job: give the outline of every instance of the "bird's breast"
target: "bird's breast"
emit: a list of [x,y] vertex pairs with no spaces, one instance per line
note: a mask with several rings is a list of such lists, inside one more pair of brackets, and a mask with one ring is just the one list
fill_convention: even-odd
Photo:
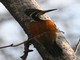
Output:
[[53,44],[53,43],[56,39],[56,35],[57,29],[55,23],[50,20],[45,20],[43,21],[36,21],[30,22],[27,26],[28,30],[29,30],[33,37],[35,37],[38,42],[44,44],[44,45],[49,44]]

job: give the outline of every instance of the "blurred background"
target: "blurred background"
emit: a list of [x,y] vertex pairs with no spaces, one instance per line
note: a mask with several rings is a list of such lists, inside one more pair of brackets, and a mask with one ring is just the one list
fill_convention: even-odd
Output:
[[[59,29],[64,32],[65,32],[64,35],[67,40],[71,46],[71,47],[75,48],[76,45],[80,37],[80,0],[37,0],[37,1],[41,6],[44,10],[52,9],[55,8],[59,9],[53,12],[48,13],[48,14],[53,21],[55,21],[56,24],[58,28]],[[28,39],[27,33],[26,35],[23,30],[20,26],[11,15],[7,9],[6,9],[2,3],[0,3],[0,47],[3,46],[9,45],[13,43],[13,44],[17,44],[26,40],[27,39]],[[1,49],[0,50],[0,59],[3,60],[22,60],[19,58],[23,55],[24,47],[23,45],[16,47],[12,47]],[[30,47],[30,49],[33,49],[34,51],[29,53],[28,56],[27,60],[42,60],[42,59],[37,51],[33,46],[32,44]],[[76,54],[77,54],[78,57],[80,57],[80,53],[79,49],[80,51],[80,45],[79,48]]]

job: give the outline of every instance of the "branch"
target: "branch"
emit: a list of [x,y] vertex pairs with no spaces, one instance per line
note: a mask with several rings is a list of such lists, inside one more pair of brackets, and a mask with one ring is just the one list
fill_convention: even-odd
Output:
[[6,48],[9,47],[16,47],[25,43],[27,43],[28,45],[29,40],[27,41],[25,41],[15,45],[13,44],[11,44],[6,46],[0,47],[0,49]]
[[80,43],[80,38],[77,44],[75,49],[75,53],[76,53],[79,47]]
[[[11,45],[3,46],[3,47],[0,47],[0,49],[7,48],[7,47],[15,47],[26,43],[27,45],[32,42],[33,39],[39,38],[40,36],[42,36],[48,32],[44,32],[44,33],[40,34],[27,40],[27,41],[21,42],[21,43],[14,45],[14,44],[10,44]],[[48,31],[49,32],[49,31]]]
[[[25,8],[30,9],[32,8],[37,9],[41,9],[42,11],[42,9],[35,0],[0,0],[5,6],[13,16],[16,20],[21,26],[24,30],[27,35],[28,33],[29,38],[31,38],[31,35],[28,30],[26,26],[27,26],[27,24],[32,20],[27,16],[25,16],[27,15],[23,12],[27,9]],[[75,54],[73,50],[64,37],[61,32],[57,32],[57,36],[56,40],[57,44],[61,47],[59,48],[62,48],[63,52],[63,57],[57,58],[52,57],[45,49],[44,46],[43,46],[37,42],[36,43],[35,39],[32,39],[32,43],[38,51],[42,57],[43,59],[44,60],[77,60],[77,56]],[[28,49],[29,47],[30,46],[25,43],[24,45],[26,47],[24,48],[26,52],[27,51],[30,49]],[[22,59],[25,60],[27,55],[29,54],[27,53],[24,54]],[[47,19],[51,19],[45,14],[43,17],[43,18]],[[26,22],[27,23],[24,22],[25,20]]]
[[[27,45],[32,42],[33,39],[39,38],[40,36],[42,36],[48,32],[44,32],[44,33],[38,35],[27,40],[27,41],[21,42],[22,43],[16,44],[16,45],[12,44],[6,46],[0,47],[0,49],[7,48],[7,47],[17,47],[18,46],[26,43]],[[48,31],[49,32],[49,31]]]

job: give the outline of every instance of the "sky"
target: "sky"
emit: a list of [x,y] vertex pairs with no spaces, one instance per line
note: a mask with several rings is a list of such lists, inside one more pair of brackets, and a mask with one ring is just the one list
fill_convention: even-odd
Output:
[[[57,26],[60,30],[65,32],[65,33],[64,35],[71,45],[75,45],[80,37],[80,0],[45,0],[47,1],[43,0],[37,0],[38,2],[44,10],[53,9],[53,8],[57,8],[57,11],[51,12],[47,14],[51,17],[51,18],[54,22],[55,20],[55,22]],[[20,26],[10,14],[6,8],[0,3],[0,38],[3,43],[0,44],[0,46],[8,45],[14,43],[12,44],[17,44],[21,42],[26,40],[27,38],[28,40],[28,36],[25,34],[23,30]],[[0,55],[0,59],[2,60],[6,60],[6,59],[7,58],[7,60],[12,60],[11,59],[12,57],[13,55],[13,58],[18,58],[14,60],[20,60],[19,56],[20,57],[22,54],[23,56],[23,45],[19,47],[21,47],[21,50],[20,48],[16,49],[18,48],[13,48],[3,49],[6,51],[3,51],[1,48],[0,53],[1,53]],[[34,52],[29,53],[27,60],[33,60],[32,58],[34,58],[34,60],[39,60],[37,59],[41,60],[42,60],[42,59],[39,54],[33,46],[31,44],[30,48],[35,50],[34,51]],[[11,57],[11,58],[7,57],[7,54],[8,55],[12,56]],[[5,56],[4,53],[5,54],[4,52],[7,52]],[[19,53],[16,55],[15,57],[15,53]],[[9,16],[9,17],[7,16],[8,14]],[[4,22],[1,21],[5,20],[4,21]],[[5,57],[6,56],[6,58],[4,58]],[[10,51],[12,52],[9,52]]]
[[[69,40],[71,44],[72,41],[70,40],[73,40],[73,43],[76,39],[78,42],[80,35],[80,1],[78,0],[52,0],[54,1],[50,0],[47,0],[47,1],[40,5],[44,8],[44,10],[50,9],[57,8],[57,11],[52,12],[48,13],[52,20],[55,21],[56,24],[59,29],[65,32],[64,36],[65,34],[66,36],[66,37],[68,40],[68,42]],[[39,0],[39,1],[40,1],[41,0]],[[43,1],[42,0],[42,2],[43,2]],[[71,36],[72,35],[74,36]],[[69,38],[69,36],[70,36],[70,37]],[[71,39],[71,37],[72,37],[72,38]]]

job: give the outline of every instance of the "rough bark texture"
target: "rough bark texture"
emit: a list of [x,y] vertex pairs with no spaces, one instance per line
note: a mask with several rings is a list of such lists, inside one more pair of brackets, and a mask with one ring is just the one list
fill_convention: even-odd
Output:
[[[5,6],[16,20],[21,26],[25,32],[26,33],[27,33],[30,39],[31,36],[29,32],[25,26],[27,25],[25,24],[27,24],[32,20],[27,16],[25,15],[24,11],[27,9],[33,8],[36,9],[42,9],[35,0],[0,0]],[[46,51],[44,47],[40,45],[36,42],[33,40],[33,43],[36,49],[37,49],[41,56],[42,56],[43,60],[78,60],[73,50],[68,43],[64,37],[61,32],[57,32],[57,39],[56,37],[57,40],[56,41],[58,45],[62,48],[64,55],[63,56],[58,58],[54,58]],[[45,14],[43,17],[43,18],[47,19],[51,19]],[[25,50],[28,49],[27,47]],[[26,47],[26,44],[25,45]]]

